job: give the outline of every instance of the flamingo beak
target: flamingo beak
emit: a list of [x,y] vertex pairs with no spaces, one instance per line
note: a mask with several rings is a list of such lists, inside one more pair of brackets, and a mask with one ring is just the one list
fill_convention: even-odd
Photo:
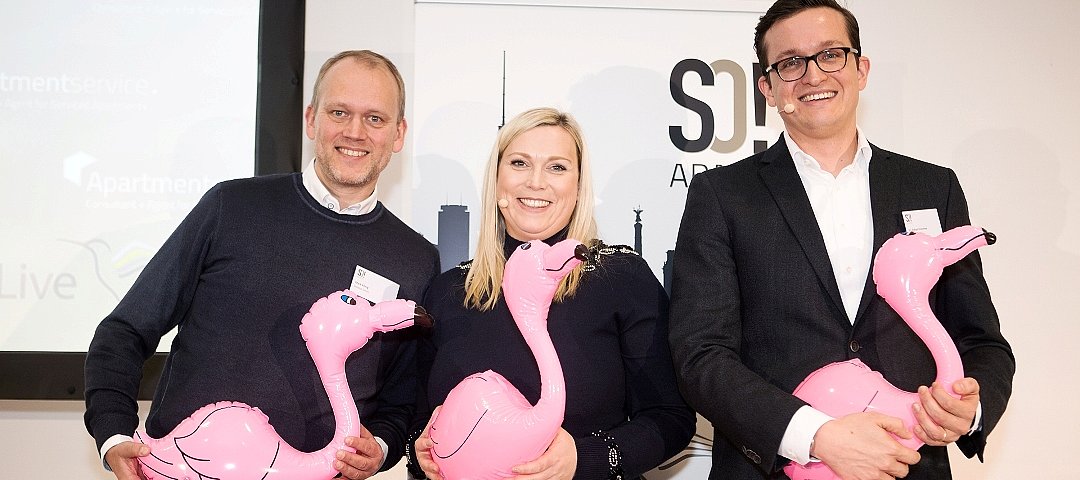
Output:
[[993,245],[997,242],[997,238],[995,234],[984,229],[983,228],[984,235],[986,239],[987,245]]
[[578,244],[575,248],[574,257],[584,262],[591,261],[589,249],[583,244]]
[[424,308],[418,305],[415,307],[414,318],[414,324],[426,328],[430,328],[434,325],[434,321],[432,316],[426,312]]

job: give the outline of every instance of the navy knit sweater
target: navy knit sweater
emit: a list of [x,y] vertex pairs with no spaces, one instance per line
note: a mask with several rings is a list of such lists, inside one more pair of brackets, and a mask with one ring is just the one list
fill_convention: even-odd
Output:
[[[156,438],[166,434],[202,405],[224,400],[239,401],[260,408],[283,439],[298,450],[313,451],[324,447],[333,436],[335,422],[329,402],[297,326],[315,299],[349,287],[357,264],[400,284],[399,298],[419,300],[440,266],[434,246],[399,220],[379,202],[371,213],[359,216],[339,215],[319,205],[304,189],[300,174],[285,174],[222,182],[209,191],[168,239],[112,313],[100,323],[88,351],[85,369],[86,403],[85,424],[99,446],[113,434],[132,434],[138,423],[136,398],[143,361],[153,354],[163,334],[178,326],[146,424],[147,433]],[[363,348],[348,358],[346,370],[363,425],[390,446],[384,469],[394,465],[402,454],[416,388],[414,329],[378,334]]]
[[[578,457],[575,479],[607,479],[609,471],[607,443],[591,433],[602,431],[614,438],[621,453],[624,478],[636,478],[686,447],[694,432],[696,417],[678,392],[667,340],[667,295],[643,259],[627,248],[594,248],[598,261],[586,266],[582,282],[574,297],[550,306],[548,328],[565,375],[567,398],[563,428],[575,438]],[[467,263],[438,276],[426,295],[424,305],[437,321],[431,339],[421,340],[418,360],[422,378],[428,368],[426,389],[419,409],[421,415],[442,404],[451,389],[466,376],[490,369],[503,375],[534,405],[540,396],[540,378],[536,363],[501,296],[495,309],[483,312],[462,306]],[[521,242],[509,238],[505,247],[507,257]],[[565,237],[561,235],[544,242],[552,244]]]

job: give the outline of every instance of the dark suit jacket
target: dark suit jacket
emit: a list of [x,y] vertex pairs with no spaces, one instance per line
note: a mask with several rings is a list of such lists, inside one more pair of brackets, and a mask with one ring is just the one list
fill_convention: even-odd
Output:
[[[785,478],[779,471],[789,461],[776,453],[790,418],[805,402],[789,394],[810,372],[828,363],[857,357],[898,387],[910,392],[934,380],[935,364],[924,344],[878,295],[868,277],[854,325],[847,318],[820,230],[807,196],[782,136],[772,148],[731,165],[696,174],[689,188],[674,258],[674,279],[670,317],[670,339],[681,390],[688,402],[715,426],[711,479]],[[1000,332],[999,321],[983,276],[978,252],[945,269],[929,303],[956,343],[968,375],[979,381],[983,412],[981,432],[957,442],[966,455],[981,455],[986,437],[1005,411],[1015,366],[1011,348]],[[943,230],[970,223],[965,198],[953,171],[873,147],[869,170],[875,253],[885,240],[904,230],[901,211],[937,208]],[[912,467],[909,479],[950,479],[946,448],[924,446],[920,463]]]

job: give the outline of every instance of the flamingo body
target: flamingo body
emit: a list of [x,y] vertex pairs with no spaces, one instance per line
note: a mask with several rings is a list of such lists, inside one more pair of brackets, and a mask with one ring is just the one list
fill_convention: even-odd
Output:
[[[992,244],[997,240],[993,234],[974,226],[956,227],[935,237],[923,234],[898,234],[883,244],[874,261],[873,276],[878,292],[925,344],[934,358],[937,371],[936,381],[955,397],[952,384],[964,377],[962,362],[954,342],[929,307],[928,294],[940,277],[945,266],[951,265],[979,247]],[[871,369],[857,358],[829,364],[809,374],[793,393],[817,409],[833,417],[841,417],[853,413],[874,411],[900,419],[909,431],[913,431],[916,421],[911,405],[920,401],[917,393],[904,391],[892,385],[878,372]],[[840,478],[827,466],[819,462],[802,465],[792,462],[783,469],[792,480],[836,480]],[[895,439],[908,448],[919,449],[924,443],[914,435],[909,439]]]
[[537,362],[541,381],[541,396],[535,407],[503,376],[490,370],[467,377],[451,390],[428,430],[433,443],[432,456],[445,480],[491,480],[513,477],[512,467],[536,459],[545,451],[558,432],[565,412],[565,383],[560,363],[547,331],[547,313],[560,281],[585,258],[587,250],[577,241],[565,240],[550,247],[538,240],[526,243],[516,249],[506,263],[501,289],[510,311]]
[[200,480],[331,479],[339,473],[332,467],[336,450],[351,450],[343,444],[345,436],[359,436],[359,416],[345,376],[344,363],[349,354],[365,345],[376,331],[389,331],[412,326],[417,309],[412,301],[392,300],[373,305],[349,291],[339,291],[316,301],[301,322],[301,332],[318,370],[335,414],[336,428],[334,437],[326,447],[314,452],[301,452],[282,440],[269,422],[269,418],[257,408],[238,402],[225,401],[209,404],[197,410],[164,437],[154,439],[141,430],[135,433],[134,440],[148,445],[151,451],[149,456],[139,458],[141,473],[149,480]]
[[[490,370],[468,377],[458,384],[448,395],[444,405],[468,405],[472,408],[460,408],[450,414],[445,407],[432,425],[430,437],[439,441],[433,446],[433,456],[441,461],[440,470],[447,479],[491,480],[512,477],[511,467],[533,460],[542,454],[556,433],[561,422],[547,421],[544,417],[535,415],[531,403],[506,379],[496,372]],[[462,448],[467,444],[497,446],[498,453],[481,448]],[[487,471],[477,475],[474,471],[476,465],[484,465]]]

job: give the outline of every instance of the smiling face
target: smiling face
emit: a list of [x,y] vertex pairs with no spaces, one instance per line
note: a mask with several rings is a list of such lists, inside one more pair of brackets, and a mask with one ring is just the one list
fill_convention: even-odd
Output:
[[[794,105],[794,112],[781,114],[786,128],[794,138],[825,138],[854,135],[856,126],[856,113],[860,92],[865,87],[870,66],[869,58],[848,53],[847,64],[842,70],[826,74],[812,61],[808,62],[806,74],[797,81],[787,82],[780,79],[775,72],[770,72],[768,79],[760,77],[757,84],[770,106],[783,108],[789,104]],[[852,47],[842,13],[829,8],[812,8],[777,22],[764,34],[765,53],[769,64],[794,56],[813,56],[830,47]]]
[[507,201],[505,207],[500,206],[500,212],[505,222],[507,235],[522,241],[547,239],[567,226],[577,204],[579,183],[579,160],[574,139],[566,130],[558,126],[544,125],[527,130],[511,141],[499,159],[496,187],[496,199]]
[[309,105],[305,114],[307,136],[315,142],[316,172],[323,184],[343,205],[350,205],[366,198],[372,193],[380,173],[388,164],[392,155],[402,149],[407,124],[399,111],[399,95],[397,83],[392,74],[384,68],[369,65],[351,58],[345,58],[332,66],[325,74],[318,99],[318,105]]

